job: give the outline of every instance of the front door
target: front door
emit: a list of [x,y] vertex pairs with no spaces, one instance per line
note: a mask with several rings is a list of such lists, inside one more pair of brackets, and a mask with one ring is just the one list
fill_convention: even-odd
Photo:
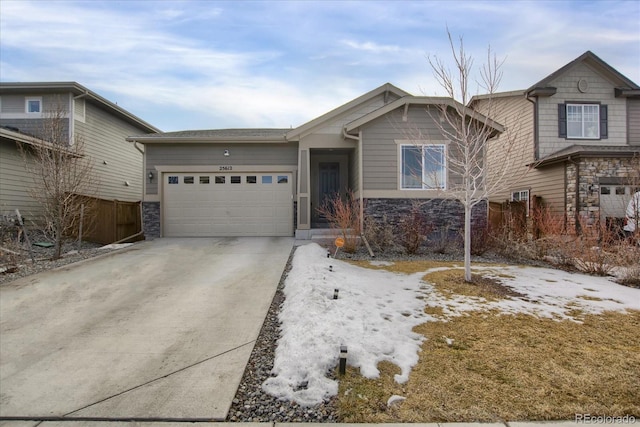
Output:
[[[319,195],[318,199],[321,207],[326,206],[328,201],[336,197],[340,191],[340,164],[337,162],[324,162],[319,164]],[[326,218],[322,215],[318,215],[318,221],[326,223]]]

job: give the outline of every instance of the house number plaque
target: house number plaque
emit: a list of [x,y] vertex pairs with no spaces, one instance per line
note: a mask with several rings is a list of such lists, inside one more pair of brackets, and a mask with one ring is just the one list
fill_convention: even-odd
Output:
[[219,170],[222,171],[233,171],[232,166],[219,166]]

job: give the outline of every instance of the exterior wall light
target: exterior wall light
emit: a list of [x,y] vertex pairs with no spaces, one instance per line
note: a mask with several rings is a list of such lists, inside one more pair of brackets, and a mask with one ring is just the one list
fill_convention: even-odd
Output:
[[149,182],[152,182],[154,177],[153,171],[150,171],[148,174]]
[[230,153],[228,149],[227,149],[225,150],[224,151],[224,156],[226,157],[230,156]]

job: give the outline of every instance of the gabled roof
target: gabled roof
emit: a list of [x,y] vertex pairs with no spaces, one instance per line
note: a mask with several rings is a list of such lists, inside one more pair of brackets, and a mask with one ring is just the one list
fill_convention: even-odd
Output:
[[119,106],[76,82],[0,82],[0,94],[37,94],[69,92],[77,96],[84,96],[88,101],[93,103],[112,114],[119,117],[127,122],[148,132],[159,132],[159,129],[136,116]]
[[162,132],[133,136],[126,138],[128,142],[151,143],[203,143],[224,142],[228,143],[232,142],[253,143],[283,143],[287,142],[285,134],[292,129],[286,128],[250,128],[246,129],[223,129],[201,130],[190,130],[170,132]]
[[513,90],[515,91],[499,92],[488,94],[482,94],[474,95],[469,101],[467,105],[469,107],[471,107],[478,101],[489,99],[497,99],[511,97],[524,97],[526,91],[522,90]]
[[411,105],[430,105],[447,106],[463,112],[469,117],[479,121],[495,129],[496,133],[500,133],[504,132],[503,126],[478,112],[459,103],[451,98],[445,97],[427,97],[405,96],[382,107],[364,116],[349,123],[345,127],[345,131],[350,134],[367,123],[396,109],[404,107],[407,108]]
[[525,91],[529,93],[533,91],[542,91],[550,89],[550,84],[560,76],[569,70],[577,64],[584,62],[596,70],[620,89],[627,90],[638,90],[640,87],[608,64],[589,50],[577,58],[538,82]]
[[410,94],[389,83],[387,83],[335,109],[292,130],[287,133],[287,139],[292,140],[296,140],[301,135],[316,127],[326,123],[355,107],[384,93],[391,93],[400,97],[409,96]]
[[640,146],[622,146],[600,145],[587,145],[575,144],[554,153],[542,159],[534,164],[535,168],[547,166],[573,158],[586,157],[632,157],[640,154]]

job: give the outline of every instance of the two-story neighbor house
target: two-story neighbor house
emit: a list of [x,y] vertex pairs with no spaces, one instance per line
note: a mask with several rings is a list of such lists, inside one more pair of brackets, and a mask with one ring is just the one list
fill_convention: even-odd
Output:
[[82,136],[85,146],[85,153],[93,161],[93,168],[99,192],[90,196],[111,200],[138,201],[142,190],[142,147],[137,148],[125,140],[126,136],[142,132],[157,132],[158,129],[94,92],[75,82],[50,82],[14,83],[2,82],[0,86],[0,212],[12,212],[18,208],[27,219],[38,219],[40,210],[36,202],[29,196],[28,189],[35,184],[25,167],[24,161],[18,149],[18,143],[27,144],[47,143],[44,133],[44,123],[54,110],[62,110],[63,129],[72,144],[76,135]]
[[[446,159],[453,154],[439,126],[440,106],[457,106],[470,113],[476,113],[448,98],[415,97],[390,84],[386,84],[294,129],[232,129],[173,132],[131,136],[128,141],[145,145],[144,167],[146,179],[143,198],[145,236],[293,236],[308,238],[316,228],[326,227],[316,209],[329,197],[353,190],[365,214],[380,219],[384,213],[389,221],[397,223],[408,213],[414,200],[433,201],[422,205],[428,220],[438,224],[448,222],[452,229],[460,229],[463,222],[462,208],[443,194],[461,179],[447,168]],[[486,222],[487,212],[485,204],[474,211],[476,221]],[[497,134],[502,130],[501,126],[478,114],[475,119],[488,123]],[[435,173],[439,178],[436,183],[430,178]]]
[[[595,224],[608,218],[624,218],[624,209],[632,193],[640,183],[638,179],[640,155],[640,87],[591,52],[587,52],[525,90],[477,96],[471,100],[469,107],[485,113],[491,108],[491,117],[513,132],[506,132],[490,144],[489,155],[490,165],[503,164],[504,149],[508,138],[515,138],[515,143],[525,150],[526,158],[508,170],[505,191],[495,195],[492,201],[526,201],[527,211],[534,201],[540,201],[558,215],[563,215],[567,225]],[[489,173],[495,174],[499,167],[491,167]]]

